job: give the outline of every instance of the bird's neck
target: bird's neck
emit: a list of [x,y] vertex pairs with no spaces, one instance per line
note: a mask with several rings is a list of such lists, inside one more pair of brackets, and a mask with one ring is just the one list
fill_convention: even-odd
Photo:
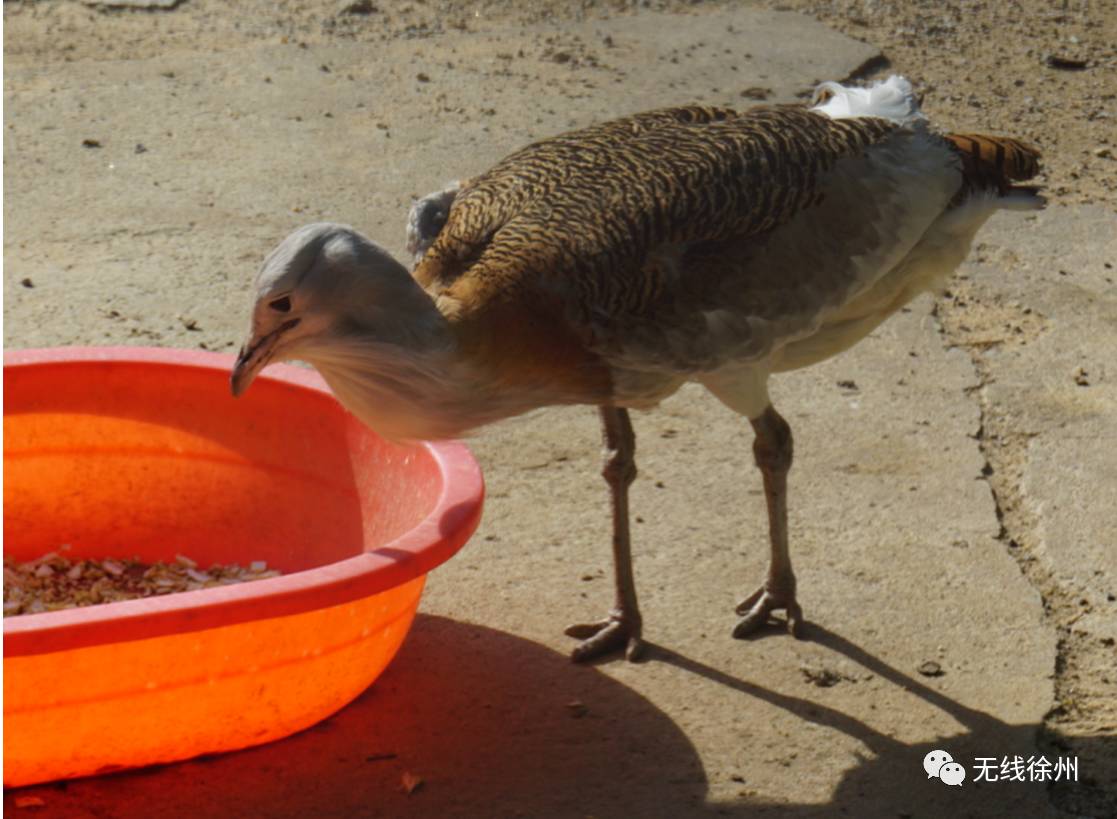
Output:
[[540,404],[530,396],[500,389],[491,374],[464,355],[453,325],[424,291],[422,297],[394,316],[397,322],[377,321],[375,332],[357,327],[334,334],[331,338],[300,351],[299,356],[316,367],[342,405],[368,426],[387,439],[406,440],[456,438],[483,425],[532,409]]

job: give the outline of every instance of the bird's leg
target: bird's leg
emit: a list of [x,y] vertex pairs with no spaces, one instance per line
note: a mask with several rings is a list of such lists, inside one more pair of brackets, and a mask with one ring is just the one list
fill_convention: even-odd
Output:
[[623,648],[627,659],[636,660],[644,648],[641,638],[642,621],[638,606],[631,557],[628,500],[628,488],[635,478],[637,472],[634,461],[635,437],[626,409],[611,407],[600,407],[606,453],[602,474],[610,488],[613,523],[613,552],[616,596],[614,607],[605,620],[595,623],[570,626],[564,633],[583,640],[572,652],[573,661],[587,660]]
[[801,635],[802,613],[796,599],[796,581],[792,569],[788,546],[787,505],[787,474],[792,463],[793,445],[790,426],[770,404],[763,413],[751,421],[755,434],[753,450],[756,463],[762,473],[769,519],[771,554],[768,576],[764,585],[737,606],[737,613],[744,616],[734,629],[733,637],[741,637],[753,632],[766,622],[772,609],[786,609],[788,630],[795,636]]

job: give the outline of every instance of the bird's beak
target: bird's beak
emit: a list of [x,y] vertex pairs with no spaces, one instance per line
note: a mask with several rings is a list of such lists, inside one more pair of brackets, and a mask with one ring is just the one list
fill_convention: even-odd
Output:
[[260,336],[253,334],[241,349],[231,372],[230,383],[232,395],[237,398],[246,390],[261,370],[270,362],[280,338],[287,332],[299,324],[300,319],[292,319],[266,335]]

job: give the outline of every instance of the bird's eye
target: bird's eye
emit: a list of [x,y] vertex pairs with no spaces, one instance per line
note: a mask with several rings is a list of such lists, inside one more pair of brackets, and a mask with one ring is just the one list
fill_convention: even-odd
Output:
[[291,310],[291,300],[289,295],[285,295],[270,302],[269,305],[270,308],[279,312],[286,313]]

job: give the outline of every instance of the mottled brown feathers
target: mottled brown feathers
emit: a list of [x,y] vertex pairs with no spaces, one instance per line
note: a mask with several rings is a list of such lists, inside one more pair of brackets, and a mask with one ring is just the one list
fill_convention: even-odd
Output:
[[1012,182],[1029,180],[1040,172],[1040,153],[1035,147],[1011,138],[968,134],[948,134],[944,136],[961,157],[964,186],[959,196],[967,196],[972,190],[991,189],[1003,194],[1012,189]]
[[577,291],[575,301],[606,315],[636,310],[657,296],[672,247],[762,233],[783,223],[818,199],[817,178],[841,157],[858,154],[899,127],[889,121],[871,118],[833,120],[798,107],[761,107],[740,114],[729,109],[693,106],[647,112],[540,141],[515,153],[469,183],[456,198],[447,223],[415,272],[423,286],[477,308],[494,299],[514,298],[525,288],[536,293]]

